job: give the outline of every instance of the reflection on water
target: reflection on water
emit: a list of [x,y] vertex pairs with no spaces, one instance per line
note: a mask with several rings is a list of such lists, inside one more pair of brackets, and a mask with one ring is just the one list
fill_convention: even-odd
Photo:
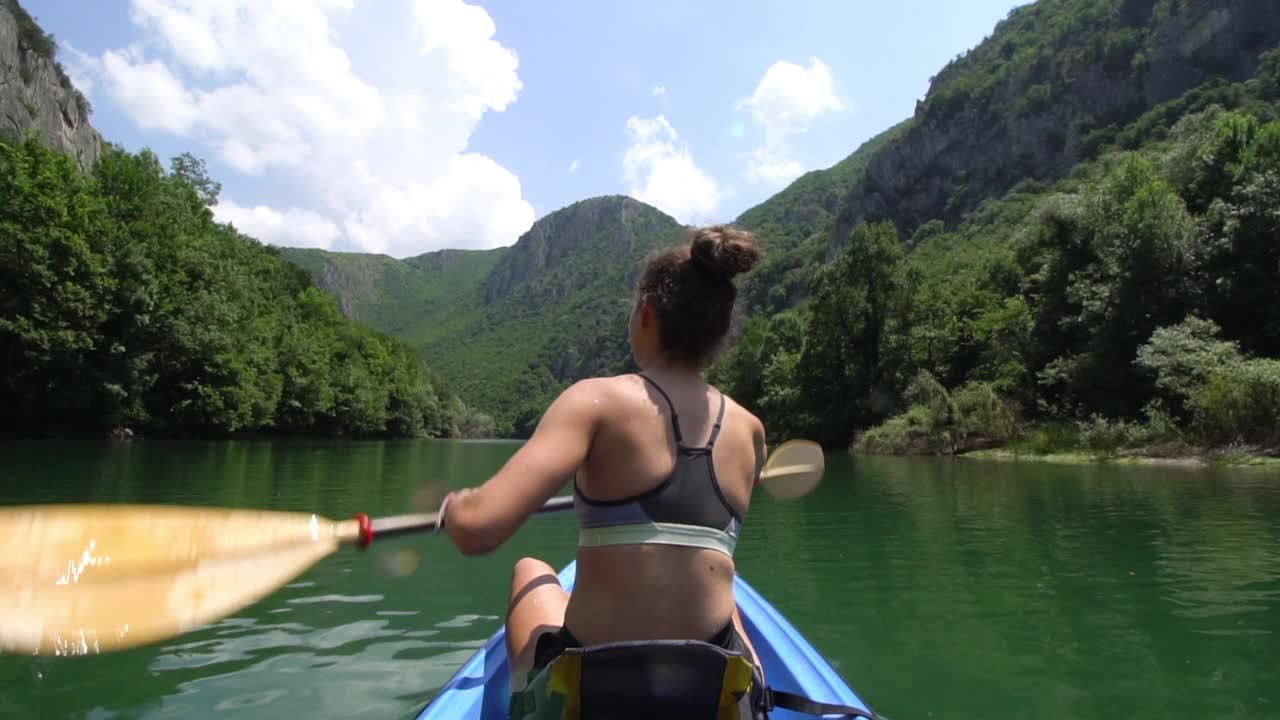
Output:
[[[888,718],[1053,718],[1280,717],[1280,476],[1276,472],[1055,466],[930,459],[856,458],[834,453],[823,485],[811,496],[789,504],[761,497],[746,520],[738,553],[739,570],[810,638],[860,693]],[[251,608],[165,643],[100,658],[0,658],[0,718],[411,717],[501,623],[512,561],[527,553],[561,563],[571,557],[575,540],[571,516],[533,518],[508,545],[490,556],[463,559],[442,538],[422,537],[377,542],[367,551],[342,550]],[[146,442],[128,444],[47,442],[1,445],[0,502],[148,502],[310,511],[334,518],[415,511],[426,486],[479,483],[515,451],[512,443],[378,442]]]

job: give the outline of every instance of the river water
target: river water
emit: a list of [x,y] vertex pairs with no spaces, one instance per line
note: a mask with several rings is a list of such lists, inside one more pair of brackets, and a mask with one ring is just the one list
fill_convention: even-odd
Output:
[[[740,572],[807,636],[865,700],[888,720],[939,718],[1280,718],[1280,474],[1273,470],[1077,466],[926,458],[864,458],[832,453],[823,485],[807,498],[783,503],[759,495],[746,522],[737,557]],[[0,657],[0,718],[411,718],[501,622],[512,562],[529,553],[561,566],[572,557],[575,535],[570,516],[535,517],[504,547],[484,558],[463,558],[442,538],[422,537],[382,541],[366,552],[343,549],[277,592],[224,620],[155,646],[94,657],[64,658]],[[0,444],[0,504],[55,502],[167,503],[308,511],[334,518],[415,511],[429,488],[479,484],[516,450],[515,443],[436,441],[353,442],[148,440],[139,442],[5,441]]]

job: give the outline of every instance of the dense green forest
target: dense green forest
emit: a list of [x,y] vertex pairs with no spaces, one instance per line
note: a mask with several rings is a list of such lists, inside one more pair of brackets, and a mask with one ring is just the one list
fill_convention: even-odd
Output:
[[431,366],[446,376],[457,393],[492,416],[499,436],[527,436],[557,393],[578,377],[622,372],[631,367],[625,324],[632,297],[629,290],[649,253],[682,240],[682,227],[672,218],[650,206],[620,195],[583,200],[542,217],[514,246],[490,251],[441,251],[401,260],[381,256],[289,249],[283,255],[309,271],[323,289],[341,298],[350,316],[404,339],[422,352]]
[[[1178,0],[1043,0],[1013,10],[988,38],[941,69],[912,117],[877,135],[831,169],[812,171],[733,221],[759,235],[764,260],[742,280],[742,315],[732,350],[714,365],[709,376],[764,419],[774,439],[805,437],[871,452],[956,452],[1002,444],[1037,452],[1081,446],[1106,454],[1134,448],[1174,453],[1196,446],[1280,447],[1280,63],[1280,7],[1258,0],[1196,4]],[[251,429],[338,433],[528,435],[554,395],[576,379],[631,369],[624,327],[634,282],[647,254],[682,240],[680,223],[655,208],[621,196],[586,199],[543,217],[511,247],[485,251],[446,250],[409,258],[266,247],[211,219],[217,188],[198,160],[182,155],[167,172],[152,155],[110,150],[89,176],[30,141],[4,146],[0,252],[0,351],[8,425],[224,432]]]
[[91,174],[82,174],[70,158],[31,140],[0,144],[0,388],[1,426],[10,431],[99,431],[126,428],[165,432],[222,433],[241,431],[280,431],[333,434],[448,435],[491,433],[492,422],[466,407],[429,373],[417,353],[402,342],[355,325],[340,313],[336,300],[315,288],[306,273],[279,257],[279,252],[214,221],[210,208],[220,190],[197,159],[183,154],[166,171],[152,152],[131,153],[108,147]]
[[1103,452],[1164,443],[1268,445],[1280,439],[1280,281],[1280,50],[1265,54],[1258,78],[1242,83],[1209,82],[1176,101],[1155,107],[1097,147],[1096,156],[1056,183],[1026,181],[1002,198],[990,200],[952,229],[936,219],[921,226],[906,245],[892,222],[860,224],[842,253],[816,272],[809,286],[811,301],[781,314],[753,316],[734,350],[716,366],[714,376],[742,401],[758,410],[777,437],[806,436],[877,452],[948,452],[1017,440],[1033,451],[1078,444]]

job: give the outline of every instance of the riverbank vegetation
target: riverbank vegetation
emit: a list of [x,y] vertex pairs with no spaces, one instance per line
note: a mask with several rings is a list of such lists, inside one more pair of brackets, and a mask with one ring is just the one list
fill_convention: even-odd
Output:
[[1030,454],[1076,449],[1091,455],[1200,453],[1233,447],[1243,454],[1275,452],[1280,441],[1280,56],[1275,50],[1265,56],[1260,77],[1241,84],[1212,83],[1140,118],[1059,183],[1026,181],[1002,198],[988,202],[953,229],[933,220],[903,239],[891,223],[861,225],[841,254],[813,275],[809,303],[798,309],[749,321],[736,348],[716,368],[715,377],[781,436],[805,436],[876,453],[957,453],[992,447],[1016,448]]
[[223,434],[241,432],[278,432],[335,435],[482,435],[492,433],[492,421],[455,398],[405,343],[355,325],[344,317],[334,299],[318,290],[303,271],[281,259],[277,251],[215,220],[210,209],[220,190],[195,157],[180,155],[167,172],[152,152],[131,153],[108,146],[91,174],[82,174],[69,156],[46,148],[33,138],[17,144],[0,143],[0,409],[0,429],[12,432],[99,432],[133,430],[166,433]]

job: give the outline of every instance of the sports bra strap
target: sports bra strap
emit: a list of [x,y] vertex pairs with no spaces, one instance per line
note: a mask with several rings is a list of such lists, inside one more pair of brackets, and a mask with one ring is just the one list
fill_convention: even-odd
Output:
[[[683,440],[678,421],[678,417],[673,403],[665,391],[653,380],[643,373],[638,374],[663,396],[670,409],[674,434],[677,443],[683,445]],[[706,448],[713,448],[720,431],[725,411],[726,403],[724,395],[720,392],[720,405],[718,414],[707,443]]]
[[708,449],[713,447],[720,431],[724,415],[726,403],[723,393],[720,393],[720,406],[719,411],[707,444]]
[[654,381],[646,375],[640,373],[639,375],[657,390],[667,402],[671,413],[672,423],[675,439],[678,444],[683,444],[683,440],[678,421],[678,417],[673,403],[665,391]]

